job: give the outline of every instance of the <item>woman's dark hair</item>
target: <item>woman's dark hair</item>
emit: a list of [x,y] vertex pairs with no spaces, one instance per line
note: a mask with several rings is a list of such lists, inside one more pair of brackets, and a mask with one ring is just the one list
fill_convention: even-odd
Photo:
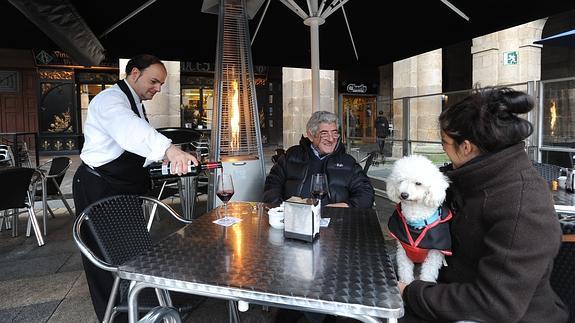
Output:
[[149,54],[142,54],[135,56],[129,60],[127,64],[125,69],[126,75],[129,75],[133,68],[136,68],[142,71],[150,66],[154,64],[158,64],[162,65],[165,69],[164,65],[159,58]]
[[488,87],[481,89],[475,89],[471,95],[443,111],[439,117],[440,129],[458,144],[467,139],[474,144],[483,152],[495,152],[516,144],[528,137],[533,131],[533,127],[530,122],[516,115],[529,112],[534,106],[533,98],[526,93],[503,87]]

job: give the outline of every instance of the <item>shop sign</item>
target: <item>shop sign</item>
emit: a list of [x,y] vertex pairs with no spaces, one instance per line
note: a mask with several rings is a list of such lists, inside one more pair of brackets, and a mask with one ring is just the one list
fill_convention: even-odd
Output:
[[[67,66],[74,67],[80,65],[71,57],[67,53],[63,51],[51,50],[43,50],[34,51],[34,56],[36,65],[41,66]],[[112,61],[106,59],[97,66],[104,67],[108,67],[117,68],[119,63],[116,60]]]
[[352,93],[360,93],[362,94],[367,93],[367,87],[365,84],[361,84],[349,83],[346,88],[347,92]]
[[212,72],[214,71],[213,67],[211,63],[203,62],[192,62],[186,61],[188,62],[181,62],[180,67],[180,71],[183,72]]

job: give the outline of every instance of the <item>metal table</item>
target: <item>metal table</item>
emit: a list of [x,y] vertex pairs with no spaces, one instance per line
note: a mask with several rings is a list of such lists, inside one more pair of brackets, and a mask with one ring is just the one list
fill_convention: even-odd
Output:
[[561,225],[563,232],[563,241],[575,242],[575,194],[567,191],[563,189],[558,189],[556,190],[552,190],[552,194],[555,205],[555,210],[558,214]]
[[228,205],[228,213],[243,220],[239,223],[227,228],[212,223],[218,216],[219,208],[211,211],[152,247],[151,249],[120,267],[118,276],[133,282],[129,295],[130,322],[137,321],[137,294],[143,287],[152,287],[231,300],[346,316],[368,322],[376,322],[382,317],[393,323],[403,315],[404,311],[393,267],[386,250],[384,239],[375,210],[327,208],[323,211],[323,217],[330,217],[331,221],[328,228],[321,228],[319,238],[313,244],[284,238],[283,231],[271,228],[268,223],[267,206],[259,203],[236,202]]

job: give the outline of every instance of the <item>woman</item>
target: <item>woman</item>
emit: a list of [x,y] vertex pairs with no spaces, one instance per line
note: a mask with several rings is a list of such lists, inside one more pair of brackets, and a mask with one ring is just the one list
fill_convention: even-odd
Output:
[[533,107],[533,99],[526,94],[507,88],[487,88],[477,91],[462,101],[443,111],[439,118],[443,149],[452,162],[445,173],[451,180],[449,203],[455,215],[451,223],[453,256],[447,258],[447,266],[442,268],[437,284],[417,280],[407,286],[399,282],[407,313],[402,322],[436,322],[465,320],[485,322],[566,322],[568,313],[565,306],[551,288],[549,280],[553,262],[561,243],[561,230],[555,213],[549,188],[533,167],[525,151],[523,142],[533,131],[532,125],[517,115],[529,112]]

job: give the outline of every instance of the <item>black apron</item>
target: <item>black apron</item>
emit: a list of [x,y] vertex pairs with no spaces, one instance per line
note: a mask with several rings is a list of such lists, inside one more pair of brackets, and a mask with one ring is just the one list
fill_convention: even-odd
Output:
[[[125,150],[121,155],[114,160],[103,165],[95,168],[96,172],[108,182],[116,186],[119,190],[123,190],[127,193],[138,194],[145,194],[151,187],[151,181],[147,169],[143,167],[146,158]],[[139,117],[139,113],[133,95],[124,80],[119,80],[117,84],[127,97],[130,103],[132,111]],[[148,120],[144,109],[144,117],[147,122]]]

